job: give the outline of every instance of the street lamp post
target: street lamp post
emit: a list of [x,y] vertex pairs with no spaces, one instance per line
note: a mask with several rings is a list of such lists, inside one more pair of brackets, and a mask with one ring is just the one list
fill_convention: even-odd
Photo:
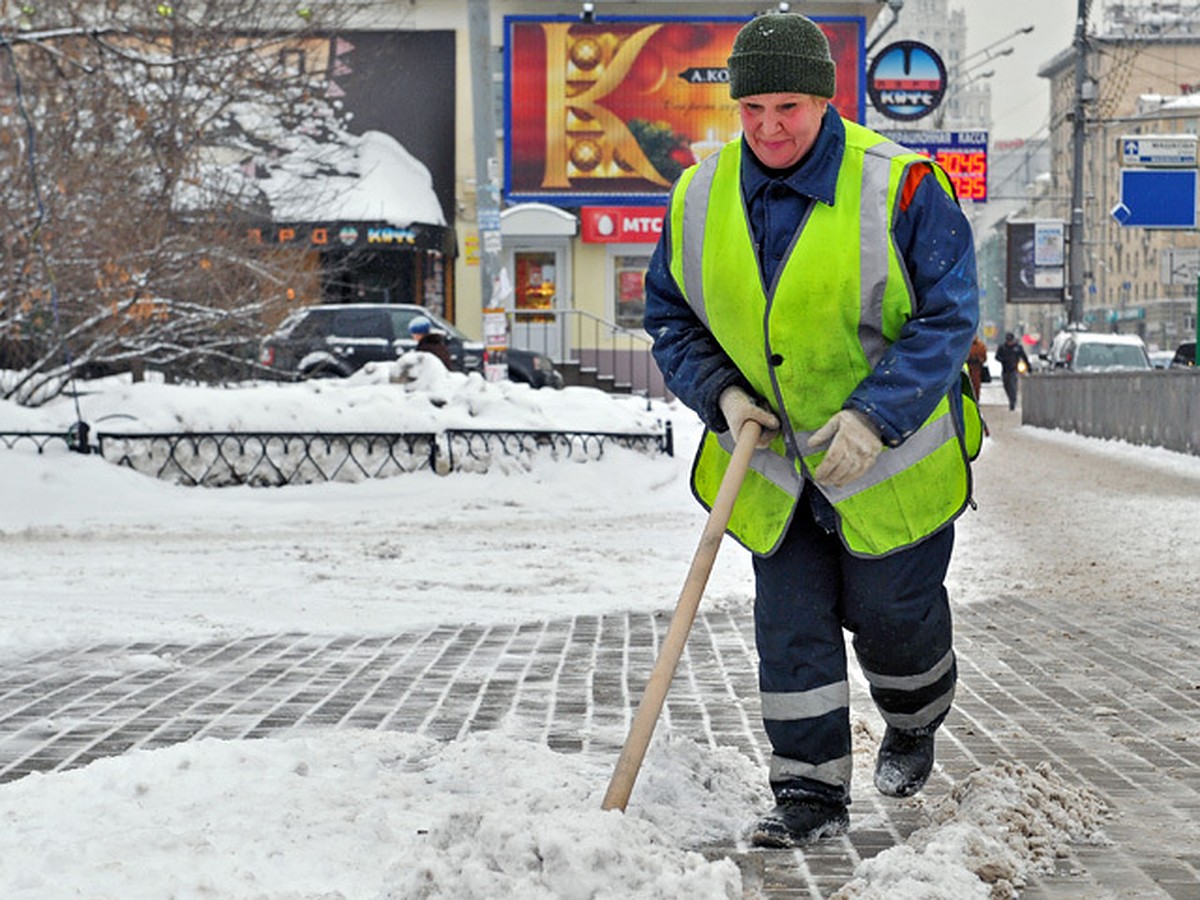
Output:
[[[964,89],[981,80],[990,77],[993,72],[967,77],[980,68],[995,59],[1013,54],[1015,48],[1010,45],[1006,47],[1001,46],[1019,36],[1031,33],[1035,26],[1029,25],[1016,29],[1003,37],[964,57],[948,70],[947,77],[948,85],[953,84],[956,91]],[[934,127],[939,130],[944,126],[947,104],[943,103],[939,108],[934,118]],[[959,79],[964,79],[962,83],[958,83]]]
[[[952,73],[960,76],[998,57],[1011,55],[1015,49],[1011,45],[1000,50],[995,49],[1021,35],[1032,33],[1035,28],[1034,24],[1021,27],[964,57],[953,67]],[[983,59],[975,60],[982,55]]]

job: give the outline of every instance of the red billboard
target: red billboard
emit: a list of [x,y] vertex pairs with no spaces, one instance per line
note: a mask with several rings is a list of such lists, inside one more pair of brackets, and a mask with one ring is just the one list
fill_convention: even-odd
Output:
[[[588,203],[661,203],[682,170],[737,136],[740,130],[736,103],[729,98],[726,64],[734,39],[746,18],[608,18],[590,24],[563,17],[506,17],[505,112],[506,196],[511,201],[541,201],[570,207]],[[837,69],[837,92],[832,102],[844,118],[864,121],[865,21],[862,17],[814,18],[828,37]]]

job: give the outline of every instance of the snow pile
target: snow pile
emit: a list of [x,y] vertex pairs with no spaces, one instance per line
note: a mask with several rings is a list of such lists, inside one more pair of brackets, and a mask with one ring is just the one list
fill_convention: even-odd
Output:
[[855,878],[833,896],[838,900],[973,900],[1009,900],[1016,897],[1030,875],[1051,870],[1055,858],[1064,855],[1067,842],[1107,843],[1100,826],[1108,809],[1092,792],[1068,785],[1045,762],[1033,769],[1001,760],[990,767],[972,772],[929,810],[934,823],[913,833],[905,844],[885,851],[859,865]]
[[[431,354],[409,352],[393,363],[370,363],[348,378],[315,380],[297,383],[251,382],[224,388],[145,381],[131,384],[125,376],[79,384],[79,413],[94,431],[114,432],[339,431],[419,432],[489,428],[600,431],[634,433],[661,431],[663,407],[648,412],[645,398],[613,396],[592,388],[570,387],[559,390],[535,390],[528,385],[508,381],[488,382],[478,373],[448,372]],[[0,401],[0,430],[63,431],[76,420],[75,400],[61,396],[35,410]]]
[[[312,381],[294,385],[253,383],[217,391],[200,387],[147,383],[127,384],[88,398],[82,413],[107,460],[177,483],[222,487],[244,484],[263,486],[332,480],[351,482],[432,468],[438,473],[530,470],[540,457],[593,461],[618,445],[618,441],[593,436],[596,431],[633,436],[633,449],[657,456],[665,429],[661,412],[652,415],[644,398],[614,398],[590,388],[536,391],[524,384],[486,381],[479,373],[450,372],[431,354],[409,352],[393,363],[373,364],[348,379]],[[41,430],[63,434],[77,415],[72,405],[60,400],[49,405]],[[292,436],[332,431],[336,437],[318,440]],[[313,416],[313,407],[324,404],[333,415]],[[183,441],[146,435],[200,435]],[[597,426],[594,411],[604,408],[606,421]],[[513,433],[491,438],[478,434],[496,430]],[[403,434],[405,438],[377,439],[378,434]],[[7,415],[0,407],[0,431]],[[600,408],[597,394],[608,404]]]
[[[720,768],[733,762],[738,782],[753,780],[756,773],[744,756],[711,754],[682,739],[661,745],[646,762],[647,774],[659,787],[640,794],[627,813],[600,811],[600,801],[611,772],[576,757],[561,756],[539,746],[488,735],[445,747],[423,775],[443,784],[451,799],[440,796],[424,839],[415,843],[414,852],[389,874],[387,897],[505,897],[539,898],[654,897],[740,898],[742,877],[731,859],[708,862],[699,853],[680,848],[694,846],[696,824],[713,839],[733,840],[738,815],[746,813],[715,787],[729,775]],[[641,814],[656,813],[652,821]]]
[[724,780],[755,781],[754,766],[735,752],[711,753],[685,741],[658,742],[645,760],[650,795],[624,813],[599,809],[611,770],[577,755],[558,755],[545,747],[495,733],[472,735],[448,744],[395,732],[326,729],[255,741],[205,740],[98,761],[85,768],[47,776],[31,775],[0,790],[0,816],[8,845],[23,851],[0,853],[0,884],[6,897],[86,896],[95,900],[141,896],[435,898],[686,898],[722,900],[743,895],[739,869],[729,858],[710,861],[688,847],[697,826],[712,836],[732,840],[741,798],[723,796]]

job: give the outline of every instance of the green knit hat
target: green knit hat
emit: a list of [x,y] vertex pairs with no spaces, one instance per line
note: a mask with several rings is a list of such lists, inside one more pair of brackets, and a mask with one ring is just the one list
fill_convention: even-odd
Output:
[[826,36],[814,22],[799,14],[767,14],[755,18],[745,25],[736,36],[728,63],[730,91],[732,99],[766,93],[800,93],[832,98],[835,92],[836,72]]

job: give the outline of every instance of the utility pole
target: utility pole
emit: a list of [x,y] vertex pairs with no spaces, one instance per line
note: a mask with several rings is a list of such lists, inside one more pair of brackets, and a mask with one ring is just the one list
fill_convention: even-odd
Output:
[[1084,229],[1083,188],[1086,129],[1084,95],[1087,78],[1087,51],[1086,28],[1091,0],[1078,0],[1076,29],[1074,39],[1075,61],[1075,87],[1073,109],[1073,161],[1070,236],[1070,280],[1068,314],[1068,325],[1080,325],[1083,321]]
[[[496,153],[496,131],[493,107],[491,20],[489,0],[468,0],[469,19],[468,23],[472,80],[472,96],[476,192],[476,218],[480,244],[481,304],[485,310],[501,301],[499,283],[502,265],[501,255],[499,162]],[[495,352],[489,350],[489,368],[503,371],[503,351]],[[486,320],[483,330],[490,331]]]

